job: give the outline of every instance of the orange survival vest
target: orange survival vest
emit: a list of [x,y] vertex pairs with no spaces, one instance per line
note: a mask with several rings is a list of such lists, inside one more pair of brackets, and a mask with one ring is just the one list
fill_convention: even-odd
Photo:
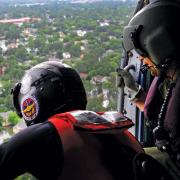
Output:
[[133,179],[132,164],[132,160],[135,154],[144,152],[141,146],[134,136],[127,129],[132,126],[133,122],[129,119],[121,114],[117,112],[105,112],[97,113],[90,111],[86,111],[78,110],[69,112],[58,114],[50,118],[49,120],[55,127],[60,137],[63,146],[64,154],[64,167],[59,177],[60,180],[113,180],[117,179],[122,180],[129,180]]

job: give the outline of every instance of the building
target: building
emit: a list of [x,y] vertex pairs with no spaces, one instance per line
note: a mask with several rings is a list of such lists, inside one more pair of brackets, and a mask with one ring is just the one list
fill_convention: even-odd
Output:
[[6,40],[0,40],[0,48],[2,48],[2,52],[4,52],[8,49],[6,45]]
[[81,72],[80,74],[79,72],[79,74],[82,79],[86,79],[88,77],[88,73]]
[[54,56],[50,57],[49,56],[48,61],[60,61],[60,59]]
[[87,32],[82,30],[77,30],[77,32],[76,32],[79,37],[83,37]]
[[13,24],[22,23],[27,22],[25,23],[30,22],[31,18],[27,17],[22,17],[24,18],[12,19],[8,19],[0,20],[0,23],[5,24]]
[[100,26],[103,27],[105,26],[109,26],[109,23],[107,22],[100,22]]
[[0,76],[4,75],[8,67],[7,66],[4,66],[0,67]]
[[92,84],[97,84],[102,83],[106,81],[107,81],[108,77],[106,76],[96,75],[98,76],[94,76],[91,80]]
[[71,54],[69,52],[65,52],[62,54],[64,59],[70,59],[71,58]]
[[6,19],[0,20],[0,24],[14,24],[18,25],[23,23],[27,23],[31,22],[40,21],[40,18],[34,18],[26,17],[22,17],[24,18],[12,19]]

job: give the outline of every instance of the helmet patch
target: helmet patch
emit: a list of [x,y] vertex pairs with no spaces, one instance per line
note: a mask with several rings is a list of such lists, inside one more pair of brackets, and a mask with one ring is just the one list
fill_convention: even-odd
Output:
[[34,120],[37,116],[39,112],[39,106],[37,100],[32,96],[28,97],[27,97],[24,99],[23,100],[21,104],[21,108],[22,114],[24,119],[29,121]]

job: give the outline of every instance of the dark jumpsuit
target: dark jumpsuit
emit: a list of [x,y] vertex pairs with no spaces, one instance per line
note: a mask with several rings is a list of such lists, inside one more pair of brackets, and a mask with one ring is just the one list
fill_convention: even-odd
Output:
[[47,179],[52,180],[57,178],[61,171],[63,163],[63,153],[61,141],[58,134],[56,130],[52,124],[48,122],[45,123],[33,125],[23,130],[11,138],[8,143],[5,143],[0,146],[0,180],[6,180],[6,179],[10,180],[24,173],[28,172],[30,173],[39,179],[45,180]]

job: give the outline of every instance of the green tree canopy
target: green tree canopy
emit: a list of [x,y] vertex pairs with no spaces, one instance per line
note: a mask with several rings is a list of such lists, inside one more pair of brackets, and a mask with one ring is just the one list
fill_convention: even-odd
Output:
[[0,114],[0,126],[2,126],[3,120],[3,118]]
[[19,116],[14,112],[10,111],[12,112],[9,113],[8,120],[11,125],[16,125],[20,120]]

